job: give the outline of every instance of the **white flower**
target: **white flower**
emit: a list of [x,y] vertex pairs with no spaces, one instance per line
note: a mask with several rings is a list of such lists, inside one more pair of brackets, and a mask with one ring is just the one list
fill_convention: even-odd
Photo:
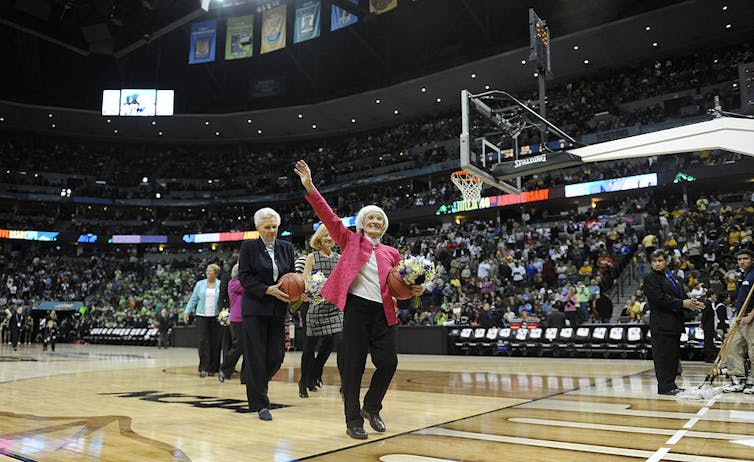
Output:
[[315,304],[321,304],[326,300],[321,295],[322,288],[327,280],[327,278],[322,272],[314,270],[311,274],[306,277],[305,284],[305,295]]

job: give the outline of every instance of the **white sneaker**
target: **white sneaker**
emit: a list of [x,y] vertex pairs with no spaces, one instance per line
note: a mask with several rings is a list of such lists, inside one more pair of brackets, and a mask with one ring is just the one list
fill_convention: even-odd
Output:
[[746,394],[754,395],[754,384],[747,384],[743,390],[743,393]]
[[731,377],[731,382],[723,387],[723,392],[727,393],[736,392],[742,392],[746,386],[744,382],[743,384],[738,377]]

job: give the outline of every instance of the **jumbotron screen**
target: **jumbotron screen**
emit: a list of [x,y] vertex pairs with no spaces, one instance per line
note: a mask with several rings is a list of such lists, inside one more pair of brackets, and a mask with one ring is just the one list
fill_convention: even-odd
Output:
[[109,116],[140,116],[144,117],[153,116],[172,116],[174,112],[174,90],[138,89],[122,89],[118,90],[103,90],[102,107],[102,115]]

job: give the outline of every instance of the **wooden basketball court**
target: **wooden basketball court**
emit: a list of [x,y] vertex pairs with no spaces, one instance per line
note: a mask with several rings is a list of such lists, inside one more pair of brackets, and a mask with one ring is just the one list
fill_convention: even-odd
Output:
[[[20,347],[16,353],[6,344],[0,348],[0,460],[45,461],[284,461],[288,460],[414,462],[471,460],[476,461],[524,460],[529,461],[639,460],[698,461],[754,460],[754,395],[722,395],[707,401],[676,401],[673,397],[657,395],[651,360],[521,358],[401,355],[397,372],[381,413],[389,430],[379,435],[366,426],[370,438],[361,442],[346,436],[333,356],[327,366],[324,388],[304,400],[297,395],[300,353],[290,353],[270,387],[273,420],[265,423],[246,411],[245,390],[235,378],[220,384],[216,377],[200,378],[197,373],[197,353],[194,349],[90,345],[58,345],[58,352],[44,352],[36,345]],[[700,363],[685,363],[682,382],[687,388],[701,384],[707,367]]]

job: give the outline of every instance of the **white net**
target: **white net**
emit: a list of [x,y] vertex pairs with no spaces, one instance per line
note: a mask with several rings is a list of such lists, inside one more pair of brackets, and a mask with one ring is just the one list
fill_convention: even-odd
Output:
[[451,180],[458,188],[461,192],[464,200],[469,201],[476,201],[480,200],[482,188],[484,184],[480,178],[467,171],[459,171],[451,173]]

